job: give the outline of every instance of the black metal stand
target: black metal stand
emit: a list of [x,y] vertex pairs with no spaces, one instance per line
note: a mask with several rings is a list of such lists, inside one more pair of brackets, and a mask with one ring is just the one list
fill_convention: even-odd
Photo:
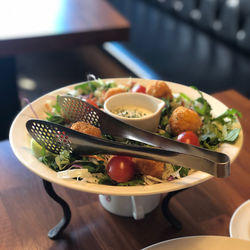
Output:
[[71,213],[69,205],[60,197],[56,194],[51,183],[45,180],[43,180],[43,184],[46,191],[49,196],[54,200],[62,207],[64,215],[63,217],[57,225],[48,232],[48,236],[50,239],[54,239],[58,238],[61,233],[68,225],[70,221],[71,217]]
[[[54,200],[62,207],[64,215],[63,217],[57,225],[48,232],[48,237],[51,239],[57,239],[64,230],[68,225],[71,219],[71,211],[69,205],[60,197],[56,194],[51,183],[45,180],[43,180],[43,184],[46,191],[49,196]],[[168,193],[165,197],[162,202],[161,209],[162,207],[162,212],[165,218],[169,221],[172,226],[178,230],[182,230],[182,225],[180,221],[173,215],[169,208],[169,203],[172,197],[173,197],[177,194],[187,189],[183,189],[181,190],[175,191]]]
[[180,221],[173,215],[169,208],[169,203],[172,197],[173,197],[177,194],[187,189],[181,189],[183,190],[174,191],[167,194],[164,199],[163,198],[161,209],[162,207],[162,212],[164,216],[170,223],[175,229],[180,230],[182,229],[182,225]]

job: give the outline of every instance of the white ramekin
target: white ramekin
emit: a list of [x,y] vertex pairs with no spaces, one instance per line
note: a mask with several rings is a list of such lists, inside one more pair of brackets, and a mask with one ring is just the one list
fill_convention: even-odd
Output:
[[[104,104],[104,108],[105,112],[114,117],[126,123],[145,130],[152,132],[156,132],[160,120],[161,112],[165,104],[165,102],[159,99],[149,95],[140,93],[136,93],[126,92],[127,93],[122,93],[114,95],[107,99]],[[122,107],[123,106],[133,106],[146,109],[151,111],[153,113],[148,115],[141,118],[129,118],[118,116],[110,111],[118,107]]]

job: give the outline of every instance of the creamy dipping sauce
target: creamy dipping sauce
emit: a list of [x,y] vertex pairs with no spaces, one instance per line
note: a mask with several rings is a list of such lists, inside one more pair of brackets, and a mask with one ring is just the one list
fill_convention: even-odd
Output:
[[127,118],[141,118],[151,114],[153,113],[149,110],[144,108],[132,106],[123,106],[121,107],[116,108],[112,110],[111,111],[111,112],[119,116]]

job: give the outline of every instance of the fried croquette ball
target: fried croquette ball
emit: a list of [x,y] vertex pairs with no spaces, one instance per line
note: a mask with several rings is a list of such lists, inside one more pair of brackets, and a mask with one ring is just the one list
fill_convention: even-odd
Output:
[[87,134],[93,136],[101,138],[102,137],[101,134],[101,130],[90,124],[83,121],[80,121],[73,123],[71,127],[71,129],[75,130],[79,132]]
[[172,92],[171,90],[168,86],[166,82],[162,81],[154,81],[150,83],[146,86],[146,93],[155,97],[160,98],[164,97],[165,98],[169,98],[171,101],[173,98]]
[[183,106],[178,106],[173,112],[170,117],[169,122],[171,133],[176,136],[177,135],[183,132],[188,131],[192,131],[196,133],[201,127],[202,125],[202,121],[200,117],[197,112],[194,111]]
[[132,160],[135,164],[135,169],[142,174],[149,175],[158,178],[162,178],[162,174],[163,174],[165,168],[164,167],[164,163],[162,162],[152,160],[137,158],[132,158]]
[[114,87],[116,88],[111,88],[105,93],[104,97],[104,101],[105,101],[110,97],[116,94],[122,93],[127,91],[126,90],[118,87]]

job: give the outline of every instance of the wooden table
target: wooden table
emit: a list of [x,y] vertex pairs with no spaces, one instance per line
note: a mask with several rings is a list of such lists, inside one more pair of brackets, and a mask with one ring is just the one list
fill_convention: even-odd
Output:
[[41,0],[37,1],[29,0],[9,0],[7,1],[0,1],[0,78],[1,92],[0,107],[8,107],[1,110],[1,116],[6,118],[1,123],[0,139],[6,138],[8,134],[10,124],[15,115],[20,109],[16,84],[16,68],[15,57],[17,54],[50,50],[69,48],[91,44],[100,44],[106,41],[123,40],[128,39],[129,31],[129,22],[116,11],[104,0]]
[[238,157],[232,165],[231,177],[224,179],[215,178],[186,190],[178,194],[171,200],[170,208],[183,224],[183,229],[179,231],[173,228],[165,218],[162,213],[160,206],[143,219],[137,221],[131,218],[122,217],[110,214],[99,203],[97,195],[85,193],[68,189],[55,185],[56,191],[69,203],[72,213],[72,220],[60,239],[53,241],[47,237],[48,230],[56,224],[62,216],[61,210],[55,202],[48,196],[44,190],[41,179],[30,172],[19,163],[12,152],[8,141],[0,142],[0,233],[1,237],[0,249],[110,249],[139,249],[160,241],[179,237],[197,235],[214,235],[229,236],[229,221],[236,208],[250,197],[250,119],[250,100],[249,100],[233,90],[227,90],[213,95],[230,107],[234,107],[242,112],[243,116],[241,122],[244,133],[244,145]]

